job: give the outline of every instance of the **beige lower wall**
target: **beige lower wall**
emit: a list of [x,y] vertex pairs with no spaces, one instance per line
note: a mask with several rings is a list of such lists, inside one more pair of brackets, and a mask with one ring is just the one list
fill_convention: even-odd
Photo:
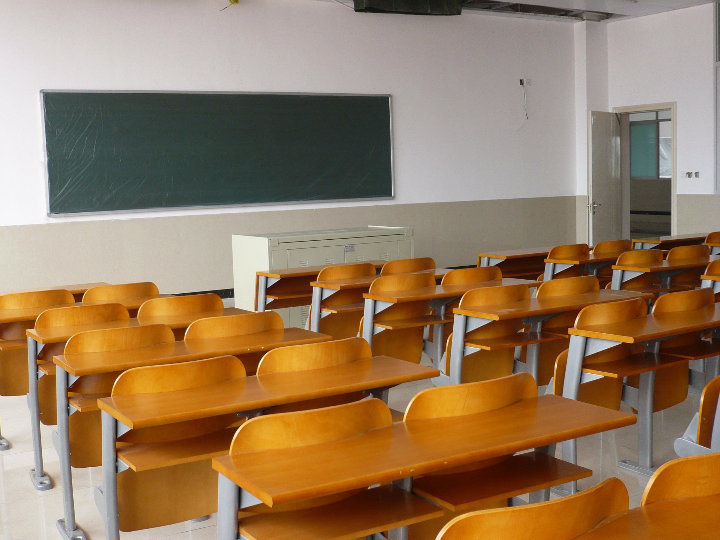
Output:
[[433,256],[439,266],[475,264],[478,251],[574,242],[576,234],[576,197],[570,196],[527,199],[367,206],[313,210],[302,209],[287,211],[73,222],[39,225],[0,227],[0,245],[3,251],[0,261],[1,291],[35,288],[64,284],[103,281],[116,283],[147,280],[156,282],[162,292],[172,293],[233,288],[231,235],[324,229],[372,225],[411,226],[414,230],[416,256]]
[[704,233],[720,230],[720,194],[686,195],[679,194],[677,197],[677,234]]

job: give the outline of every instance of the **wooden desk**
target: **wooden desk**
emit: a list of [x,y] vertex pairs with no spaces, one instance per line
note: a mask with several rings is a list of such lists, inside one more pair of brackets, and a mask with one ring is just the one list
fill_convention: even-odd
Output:
[[[653,392],[655,371],[670,366],[688,362],[688,359],[658,354],[660,340],[682,334],[710,329],[716,334],[720,328],[720,303],[699,310],[643,316],[632,320],[581,329],[569,329],[570,343],[563,392],[564,396],[576,399],[583,371],[597,375],[621,378],[627,375],[639,374],[639,388],[631,391],[625,399],[638,411],[638,463],[623,461],[618,466],[650,476],[654,471],[652,434],[653,426]],[[616,346],[621,343],[636,344],[645,343],[646,353],[619,361],[593,365],[591,369],[583,367],[583,359],[587,356]]]
[[657,540],[676,540],[682,538],[697,540],[709,540],[718,538],[718,514],[720,514],[720,495],[706,496],[657,502],[633,509],[605,520],[590,531],[582,535],[577,539],[589,540],[604,539],[627,540],[652,539]]
[[[455,308],[454,313],[453,333],[454,337],[450,360],[450,376],[446,383],[457,384],[461,383],[462,366],[464,357],[478,348],[465,344],[465,337],[467,333],[493,321],[516,319],[524,319],[529,326],[528,333],[541,334],[544,321],[560,314],[579,310],[588,305],[637,298],[653,298],[650,294],[627,291],[615,291],[602,289],[598,291],[572,295],[529,299],[512,303],[477,306],[466,306],[462,308]],[[539,343],[528,343],[525,368],[537,381],[538,367]]]
[[409,478],[529,449],[551,445],[571,437],[583,436],[633,424],[635,420],[632,415],[565,399],[555,396],[548,395],[521,401],[495,411],[461,417],[411,421],[369,431],[362,435],[313,447],[313,453],[304,448],[238,454],[213,458],[213,468],[220,473],[219,482],[218,537],[223,540],[236,538],[240,489],[246,490],[269,506]]
[[544,260],[548,255],[553,246],[545,246],[541,247],[496,251],[492,252],[482,252],[478,254],[478,266],[498,266],[506,277],[518,277],[534,279],[539,275],[543,273],[544,265]]
[[[38,369],[37,360],[41,345],[52,343],[60,343],[66,341],[73,335],[80,332],[102,329],[134,326],[138,324],[137,318],[122,322],[83,325],[70,327],[58,327],[42,329],[27,329],[28,378],[29,384],[28,405],[30,409],[31,429],[33,442],[34,460],[34,467],[31,471],[31,480],[35,488],[39,490],[47,490],[53,487],[51,478],[45,474],[44,470],[38,399],[38,381],[44,374]],[[248,311],[235,308],[225,308],[221,311],[198,313],[191,315],[147,318],[146,324],[166,324],[174,330],[181,330],[196,320],[202,318],[243,313]],[[36,319],[39,314],[49,308],[35,308],[26,310],[0,310],[0,324],[4,319],[23,317],[17,320],[30,321]],[[130,306],[125,304],[126,300],[132,305],[140,299],[132,298],[113,302],[120,303],[130,310]],[[57,415],[61,414],[60,408]]]
[[[280,331],[262,332],[255,334],[225,338],[196,339],[189,342],[179,341],[131,350],[125,350],[114,352],[88,353],[54,356],[53,361],[56,367],[56,391],[58,423],[58,435],[57,450],[60,457],[63,482],[64,519],[62,524],[72,524],[69,528],[64,526],[68,540],[74,540],[82,531],[76,528],[71,474],[69,432],[69,414],[72,407],[78,410],[90,410],[94,407],[95,399],[89,404],[81,399],[68,397],[68,387],[81,376],[122,371],[136,367],[176,363],[229,354],[238,355],[267,351],[277,347],[329,341],[331,337],[297,328],[287,328]],[[151,408],[153,414],[157,411]]]
[[601,268],[608,266],[614,263],[622,252],[622,251],[614,253],[607,253],[598,255],[591,253],[586,257],[572,259],[548,258],[545,259],[544,276],[543,278],[545,282],[553,279],[554,275],[573,266],[583,266],[586,274],[596,276]]
[[[328,298],[339,291],[346,290],[368,290],[372,282],[378,276],[363,276],[361,277],[338,280],[312,281],[310,284],[312,288],[312,296],[310,324],[310,329],[314,331],[319,331],[320,323],[320,319],[329,313],[321,310],[322,301]],[[437,269],[419,272],[417,273],[429,272],[433,272],[436,281],[440,281],[451,269],[443,268],[437,268]],[[356,309],[361,312],[363,308],[362,303],[357,306],[349,306],[348,309]]]
[[[540,284],[536,281],[513,278],[502,278],[502,279],[469,284],[437,285],[433,287],[404,291],[376,293],[364,293],[364,313],[363,336],[372,347],[372,340],[374,335],[387,329],[383,327],[376,327],[374,316],[394,304],[424,300],[429,300],[439,320],[444,320],[446,316],[445,311],[446,305],[455,299],[460,297],[468,291],[477,288],[507,285],[524,285],[528,287],[536,287]],[[440,369],[443,348],[442,329],[442,324],[434,324],[433,329],[433,348],[429,352],[436,368]]]
[[634,239],[632,239],[633,245],[633,249],[652,249],[656,248],[666,250],[679,246],[702,244],[706,238],[705,234],[694,233],[690,234]]
[[[267,309],[275,309],[307,305],[311,304],[312,296],[312,289],[310,283],[315,280],[322,269],[330,265],[302,267],[261,271],[256,272],[256,292],[255,311],[261,312]],[[387,261],[380,260],[366,261],[374,265],[378,271]]]
[[103,433],[103,491],[97,498],[104,514],[108,539],[118,539],[116,470],[128,467],[118,456],[115,443],[117,436],[129,430],[231,413],[258,414],[277,405],[364,390],[382,394],[385,389],[401,383],[424,379],[437,375],[437,370],[387,357],[376,357],[329,368],[289,373],[277,373],[249,377],[242,381],[221,384],[214,387],[156,394],[141,394],[112,397],[97,400],[102,413]]
[[711,255],[709,259],[703,258],[686,259],[671,261],[663,260],[660,264],[640,265],[612,265],[613,272],[611,288],[615,290],[619,290],[624,282],[647,273],[652,273],[657,275],[661,280],[661,287],[666,289],[670,287],[670,281],[673,276],[686,270],[698,268],[705,268],[709,262],[717,260],[720,256],[716,255]]

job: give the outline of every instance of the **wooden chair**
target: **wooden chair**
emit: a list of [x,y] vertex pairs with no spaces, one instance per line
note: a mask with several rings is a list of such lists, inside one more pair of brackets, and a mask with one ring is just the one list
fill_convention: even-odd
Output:
[[[628,280],[623,283],[620,288],[623,290],[629,290],[652,293],[656,295],[679,290],[685,290],[688,288],[683,286],[664,288],[662,287],[660,279],[654,273],[647,273]],[[617,265],[639,266],[660,264],[663,260],[663,252],[658,249],[650,249],[648,250],[633,250],[622,253],[618,258],[616,262]],[[606,288],[610,287],[609,283]]]
[[[49,309],[40,314],[35,323],[35,328],[40,331],[54,328],[96,325],[98,328],[115,323],[127,322],[129,318],[128,310],[123,305],[110,303],[90,306],[86,305],[62,307]],[[55,366],[52,362],[53,356],[64,354],[65,342],[45,343],[38,357],[39,370],[44,374],[38,381],[38,400],[40,419],[44,425],[55,425],[57,421],[56,381],[55,376]],[[25,361],[25,383],[27,386],[27,355]]]
[[[407,492],[391,486],[381,486],[314,498],[295,503],[279,504],[270,508],[262,504],[242,509],[239,514],[239,533],[247,538],[302,539],[329,538],[355,538],[364,537],[439,516],[441,510]],[[262,416],[247,421],[238,430],[229,449],[231,455],[304,447],[311,453],[313,445],[352,438],[374,429],[386,427],[391,424],[391,412],[381,400],[368,399],[362,401],[320,409]],[[306,474],[305,471],[287,471],[287,474]]]
[[[543,322],[543,332],[559,336],[560,340],[542,343],[539,348],[538,369],[538,385],[546,385],[553,376],[556,357],[568,347],[569,337],[567,333],[568,328],[573,326],[579,311],[560,314]],[[599,291],[599,280],[594,276],[579,276],[575,277],[554,279],[541,284],[536,293],[538,300],[549,297],[566,296]]]
[[418,257],[420,258],[403,259],[399,259],[386,262],[381,269],[380,275],[383,276],[406,273],[410,273],[428,270],[433,270],[436,268],[434,259],[428,257]]
[[[632,251],[632,240],[611,240],[598,242],[593,248],[591,253],[595,256],[613,256],[616,258],[626,251]],[[599,269],[596,275],[598,279],[601,288],[610,283],[612,276],[612,270],[611,265],[609,265]]]
[[[517,495],[546,489],[552,486],[590,476],[592,471],[562,461],[542,452],[533,452],[502,457],[413,479],[413,492],[443,508],[446,513],[440,518],[415,525],[410,528],[410,539],[434,538],[446,522],[461,513],[482,508],[505,506],[508,499]],[[488,381],[432,388],[421,391],[409,402],[404,419],[410,429],[411,423],[426,420],[474,415],[506,407],[518,401],[537,397],[537,387],[533,378],[526,372]]]
[[[151,282],[137,282],[133,283],[97,286],[88,289],[83,296],[82,301],[86,304],[91,304],[108,303],[135,298],[144,298],[148,299],[158,297],[160,293],[157,285]],[[131,317],[137,316],[137,309],[132,309]]]
[[[274,311],[261,312],[205,318],[196,320],[189,325],[185,333],[184,340],[190,350],[194,350],[194,343],[210,339],[234,338],[242,336],[274,331],[281,332],[284,328],[284,324],[280,315]],[[242,361],[248,374],[255,374],[259,363],[266,351],[256,353],[244,354],[238,356]]]
[[608,517],[627,511],[629,506],[629,498],[625,485],[618,478],[609,478],[596,486],[579,493],[548,502],[515,507],[474,512],[455,518],[444,527],[438,536],[437,540],[464,540],[470,538],[500,538],[518,540],[569,540],[577,537],[593,528]]
[[[339,339],[356,336],[360,320],[363,314],[363,289],[349,289],[337,291],[327,298],[321,301],[321,312],[326,312],[321,315],[319,332],[330,335],[335,339]],[[326,281],[348,279],[363,277],[372,277],[376,275],[376,270],[374,265],[370,263],[358,263],[325,267],[318,275],[317,281]]]
[[[117,477],[119,527],[121,531],[131,531],[175,523],[208,515],[217,511],[217,474],[211,469],[211,458],[226,454],[237,426],[243,421],[233,413],[204,419],[186,421],[150,428],[129,431],[118,439],[118,456],[129,468],[119,473]],[[112,389],[112,396],[169,392],[193,389],[246,378],[243,363],[231,355],[183,363],[130,369],[119,376]]]
[[715,232],[711,232],[706,236],[705,243],[720,243],[720,231],[713,231]]
[[[199,294],[158,298],[151,299],[143,303],[137,313],[137,318],[140,324],[160,323],[165,324],[174,318],[195,315],[205,317],[223,314],[224,306],[222,300],[218,295],[211,293]],[[186,327],[174,331],[177,340],[183,339]]]
[[[574,327],[580,329],[615,322],[629,321],[647,315],[647,303],[641,299],[633,299],[624,301],[595,304],[585,307],[577,316]],[[617,410],[619,409],[622,396],[623,383],[621,379],[604,377],[581,383],[579,389],[578,400]],[[621,344],[585,357],[582,366],[587,367],[596,364],[610,363],[629,358],[634,352],[633,348],[627,344]],[[567,359],[567,350],[558,356],[555,368],[553,387],[553,394],[562,395]]]
[[[441,282],[442,285],[466,284],[477,283],[487,281],[501,280],[503,276],[499,267],[495,266],[483,267],[464,268],[451,270],[444,275]],[[445,312],[448,316],[452,315],[453,309],[459,305],[459,298],[448,303],[445,308]],[[444,325],[443,336],[443,341],[446,342],[452,331],[452,323],[448,323]]]
[[657,469],[646,486],[640,506],[646,506],[663,501],[720,495],[720,453],[715,452],[711,454],[678,458],[664,464]]
[[[675,247],[669,250],[667,257],[667,262],[681,261],[687,259],[700,259],[709,260],[710,250],[708,246],[704,245],[691,245],[689,246],[681,246]],[[676,288],[680,287],[691,288],[696,288],[700,286],[703,269],[697,268],[685,271],[672,277],[671,281],[671,285]]]
[[[659,369],[655,374],[654,393],[654,412],[660,411],[684,401],[687,396],[689,380],[689,371],[687,363]],[[682,312],[700,310],[704,308],[712,309],[714,302],[714,295],[710,289],[698,289],[671,293],[659,297],[653,305],[652,314],[660,317],[664,314],[681,314]],[[700,360],[710,357],[717,356],[720,352],[720,345],[702,340],[703,331],[669,338],[660,344],[659,352],[692,360]],[[627,384],[634,387],[639,385],[639,377],[628,377]],[[706,247],[704,246],[681,246],[685,247]]]
[[[523,332],[524,326],[522,319],[510,319],[512,320],[493,321],[467,333],[465,337],[465,345],[480,350],[466,355],[463,360],[461,382],[481,381],[505,376],[513,373],[516,347],[523,347],[531,343],[538,343],[544,340],[561,340],[558,336],[547,334],[536,335],[528,332]],[[529,288],[521,285],[486,287],[468,291],[460,300],[459,307],[482,305],[505,304],[530,298]],[[449,375],[451,370],[450,362],[453,334],[447,340],[445,359],[445,373]]]
[[[432,315],[428,299],[394,304],[383,311],[375,315],[374,324],[384,329],[373,336],[372,345],[373,355],[385,355],[416,363],[420,362],[423,349],[423,335],[425,326],[432,324],[441,324],[448,321]],[[373,280],[369,290],[370,293],[378,293],[386,291],[409,291],[435,286],[434,276],[430,273],[421,272],[417,273],[386,275]],[[361,320],[360,335],[364,323]]]
[[[369,361],[372,357],[372,352],[369,345],[365,339],[358,337],[353,337],[340,340],[311,344],[282,347],[267,352],[263,357],[257,369],[257,376],[273,373],[286,373],[320,369],[358,361]],[[310,400],[274,407],[269,412],[274,413],[289,412],[331,406],[360,400],[368,396],[363,391],[353,393]]]
[[674,447],[678,456],[682,457],[720,451],[720,417],[717,413],[718,398],[720,394],[720,376],[711,380],[704,388],[701,397],[699,412],[695,414],[683,436],[675,441]]
[[[69,417],[69,436],[71,456],[71,466],[76,467],[87,467],[101,465],[101,435],[100,412],[97,406],[97,398],[109,396],[119,372],[107,372],[79,377],[69,388],[69,402],[78,410]],[[100,353],[113,351],[132,350],[157,345],[174,343],[174,335],[169,327],[161,325],[142,326],[96,330],[78,333],[71,337],[67,342],[64,349],[64,356],[79,353]]]
[[[547,258],[550,259],[564,259],[585,258],[590,254],[591,248],[586,244],[570,244],[568,245],[561,245],[553,247],[549,252]],[[582,265],[578,266],[573,266],[554,274],[553,279],[564,277],[572,277],[584,275],[584,269]]]

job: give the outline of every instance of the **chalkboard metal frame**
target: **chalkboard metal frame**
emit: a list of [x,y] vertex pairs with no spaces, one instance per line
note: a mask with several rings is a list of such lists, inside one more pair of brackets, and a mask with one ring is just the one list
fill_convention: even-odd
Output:
[[[394,138],[392,104],[392,94],[338,93],[288,92],[263,92],[241,91],[234,92],[220,91],[187,91],[165,90],[93,90],[43,89],[39,92],[42,120],[42,131],[45,183],[45,193],[47,216],[52,218],[133,213],[216,209],[220,210],[224,209],[263,206],[287,206],[337,202],[347,203],[372,201],[391,200],[395,199],[394,148]],[[46,125],[44,94],[56,92],[86,94],[128,94],[233,95],[292,96],[362,97],[380,97],[387,98],[389,138],[390,196],[309,200],[295,200],[263,202],[216,204],[201,204],[170,206],[158,206],[143,208],[132,208],[113,210],[102,210],[71,212],[51,212]]]

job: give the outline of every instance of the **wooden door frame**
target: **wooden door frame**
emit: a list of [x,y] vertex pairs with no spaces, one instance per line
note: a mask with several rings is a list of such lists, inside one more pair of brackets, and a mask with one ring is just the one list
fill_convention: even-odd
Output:
[[[631,106],[616,107],[612,109],[612,112],[619,114],[667,110],[671,110],[672,138],[672,158],[673,162],[672,167],[671,190],[671,235],[677,235],[677,125],[677,106],[676,102],[659,103]],[[625,190],[623,190],[623,208],[626,204],[629,212],[629,201],[625,201]],[[590,217],[588,219],[589,227],[591,226]],[[589,168],[592,164],[589,159]],[[589,129],[593,129],[590,124]],[[589,147],[589,151],[593,150]]]

